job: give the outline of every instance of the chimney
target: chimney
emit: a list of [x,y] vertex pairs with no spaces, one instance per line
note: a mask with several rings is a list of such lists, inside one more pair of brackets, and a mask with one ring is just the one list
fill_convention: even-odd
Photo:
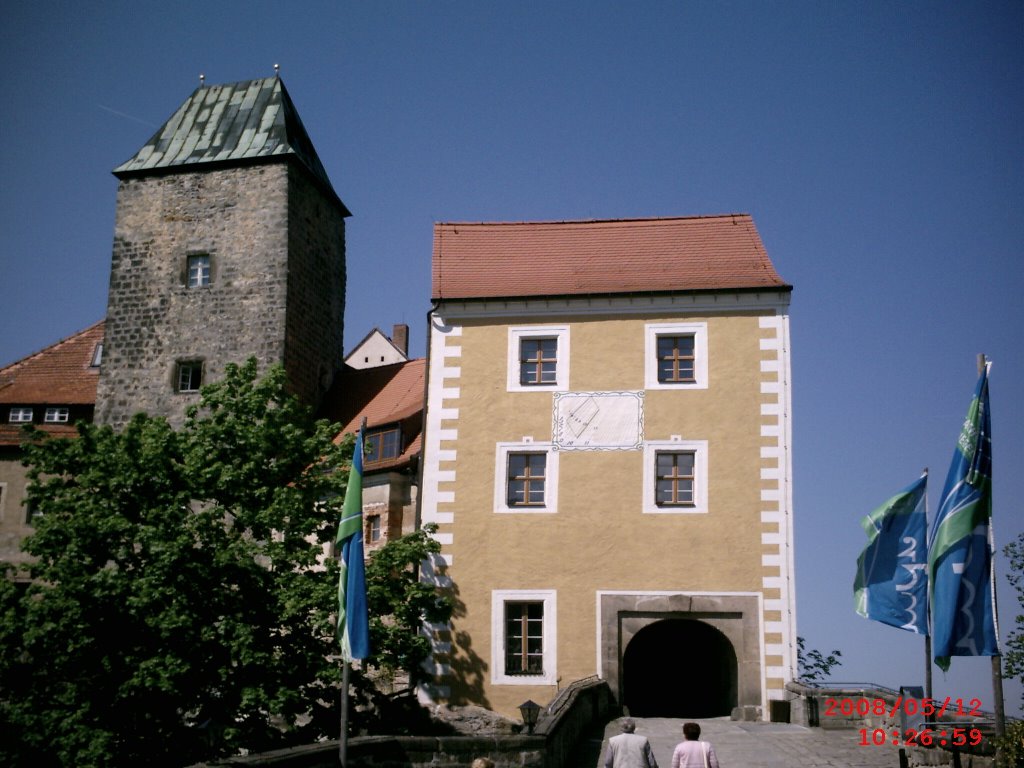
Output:
[[394,324],[392,334],[392,342],[402,353],[408,359],[408,335],[409,327],[405,324]]

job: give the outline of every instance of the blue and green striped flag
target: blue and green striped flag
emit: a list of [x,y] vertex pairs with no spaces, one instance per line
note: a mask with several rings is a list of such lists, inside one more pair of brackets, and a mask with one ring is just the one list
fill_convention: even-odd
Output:
[[856,612],[864,617],[923,635],[927,635],[927,525],[925,509],[927,478],[926,474],[888,500],[863,519],[861,524],[868,537],[868,543],[858,559],[854,588]]
[[993,656],[999,654],[992,599],[990,526],[991,510],[991,430],[989,406],[988,369],[986,365],[979,378],[953,457],[936,517],[932,524],[929,545],[930,600],[932,619],[933,652],[937,666],[947,671],[952,656]]
[[365,659],[369,654],[368,617],[362,535],[362,478],[363,430],[359,429],[357,436],[336,542],[341,551],[338,596],[339,603],[337,631],[341,646],[343,659],[347,662],[357,659]]

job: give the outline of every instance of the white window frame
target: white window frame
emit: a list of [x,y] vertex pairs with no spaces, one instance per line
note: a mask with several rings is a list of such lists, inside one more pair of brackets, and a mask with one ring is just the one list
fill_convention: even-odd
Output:
[[[212,283],[212,257],[207,253],[196,253],[187,255],[186,262],[186,286],[191,289],[209,287]],[[195,280],[193,280],[193,266],[195,266]]]
[[[557,680],[557,590],[492,590],[491,684],[508,685],[554,685]],[[538,675],[506,675],[505,670],[505,606],[506,602],[543,602],[543,673]]]
[[[706,322],[689,322],[687,323],[651,323],[645,325],[645,388],[649,390],[671,390],[708,389],[708,335]],[[694,336],[694,382],[660,382],[658,376],[657,337],[662,336],[684,336],[689,335]]]
[[19,423],[21,424],[33,422],[34,412],[32,407],[22,407],[11,407],[9,411],[9,423]]
[[[205,366],[203,361],[197,360],[187,360],[176,363],[175,370],[175,392],[182,394],[194,394],[200,391],[205,379]],[[199,371],[199,386],[195,388],[184,389],[181,385],[183,371],[187,366],[190,370],[198,367]]]
[[[705,514],[709,512],[708,501],[708,440],[684,440],[677,436],[669,440],[645,442],[643,452],[643,514]],[[690,506],[659,506],[656,501],[655,487],[656,477],[656,461],[658,452],[692,452],[695,456],[694,479],[695,485],[694,504]]]
[[[534,442],[527,437],[522,442],[510,443],[497,443],[496,450],[494,500],[494,513],[529,514],[549,514],[557,512],[558,492],[558,462],[559,452],[553,450],[553,444],[549,442],[543,443]],[[507,477],[508,457],[510,453],[546,453],[544,506],[509,506],[507,502]]]
[[[563,391],[569,390],[569,371],[570,335],[568,326],[523,326],[508,328],[507,392]],[[556,370],[555,383],[525,385],[520,383],[520,341],[539,338],[555,338],[557,342]]]
[[69,420],[69,407],[47,407],[44,414],[44,423],[67,423]]

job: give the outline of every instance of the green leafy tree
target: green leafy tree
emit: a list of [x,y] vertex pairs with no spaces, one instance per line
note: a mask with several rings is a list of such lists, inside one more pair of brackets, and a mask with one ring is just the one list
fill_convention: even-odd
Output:
[[3,578],[0,593],[0,764],[37,766],[182,765],[245,748],[254,751],[336,733],[339,669],[333,623],[337,567],[323,557],[324,543],[333,538],[347,473],[323,470],[347,465],[344,449],[333,444],[334,428],[313,418],[286,390],[284,372],[277,366],[259,380],[255,361],[228,369],[222,381],[204,388],[201,401],[177,432],[162,419],[138,415],[121,431],[81,424],[77,440],[38,440],[25,451],[32,481],[27,500],[41,513],[23,547],[33,558],[27,588]]
[[369,663],[389,675],[402,671],[408,673],[410,686],[420,682],[424,675],[421,665],[430,656],[431,642],[419,629],[426,623],[446,623],[452,615],[452,598],[417,577],[421,562],[440,552],[440,544],[432,536],[437,527],[431,524],[418,531],[388,542],[372,554],[367,569],[367,596],[370,619],[371,658]]
[[[1010,563],[1010,570],[1007,577],[1017,594],[1019,611],[1014,620],[1014,627],[1009,634],[1003,650],[1004,677],[1018,680],[1024,684],[1024,532],[1004,547],[1004,553]],[[1024,695],[1022,695],[1022,704],[1024,704]]]
[[801,680],[812,682],[818,682],[828,677],[833,669],[841,665],[840,659],[842,655],[839,650],[834,650],[826,656],[816,649],[807,650],[805,646],[805,639],[797,636],[798,658],[798,674]]

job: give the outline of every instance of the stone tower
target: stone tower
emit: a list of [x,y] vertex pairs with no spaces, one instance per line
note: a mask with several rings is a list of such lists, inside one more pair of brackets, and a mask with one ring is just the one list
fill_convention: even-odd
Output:
[[291,389],[314,408],[343,364],[343,327],[345,276],[345,218],[351,215],[335,192],[280,78],[271,78],[198,88],[132,158],[113,170],[119,180],[104,348],[97,394],[96,421],[122,427],[136,411],[163,416],[180,426],[187,407],[198,400],[198,387],[221,376],[226,364],[256,356],[263,371],[272,363],[284,364]]

